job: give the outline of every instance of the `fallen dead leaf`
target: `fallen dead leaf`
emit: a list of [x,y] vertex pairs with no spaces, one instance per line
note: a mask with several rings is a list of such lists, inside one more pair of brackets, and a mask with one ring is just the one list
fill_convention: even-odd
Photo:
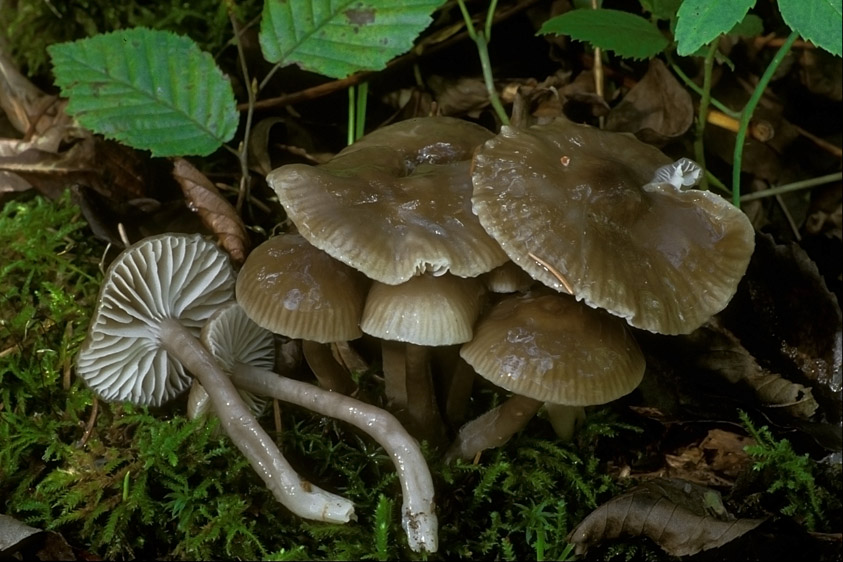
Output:
[[719,547],[737,538],[758,526],[764,519],[736,519],[726,511],[719,493],[714,490],[680,479],[659,478],[645,482],[601,505],[584,519],[568,536],[568,540],[576,545],[576,554],[583,554],[590,547],[602,541],[626,537],[647,536],[671,556],[686,556]]
[[249,244],[249,238],[242,220],[234,208],[219,192],[214,184],[201,172],[186,160],[178,157],[174,162],[173,176],[182,188],[188,207],[199,215],[204,225],[216,235],[220,243],[235,263],[242,264],[245,259]]
[[614,131],[629,132],[633,133],[642,141],[660,146],[684,134],[693,123],[694,109],[691,96],[659,59],[652,59],[645,75],[609,113],[606,118],[606,129]]

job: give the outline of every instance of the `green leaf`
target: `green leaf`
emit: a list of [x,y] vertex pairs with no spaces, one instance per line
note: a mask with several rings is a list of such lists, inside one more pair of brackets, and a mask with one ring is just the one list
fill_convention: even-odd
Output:
[[575,40],[588,42],[594,46],[614,52],[623,57],[638,59],[649,58],[661,52],[670,43],[654,25],[642,17],[622,11],[605,9],[591,10],[584,9],[571,11],[546,21],[537,34],[555,33],[561,35],[568,35]]
[[760,17],[753,14],[747,14],[744,18],[729,31],[727,35],[734,35],[748,37],[754,37],[762,34],[763,30],[763,23]]
[[265,0],[259,38],[264,56],[268,61],[285,65],[298,63],[302,68],[335,78],[342,78],[362,70],[380,70],[393,58],[408,51],[416,38],[432,21],[431,15],[445,0],[413,0],[398,3],[393,0]]
[[650,12],[654,18],[661,20],[670,20],[675,17],[682,0],[641,0],[641,4],[645,11]]
[[239,118],[231,85],[208,53],[202,52],[192,40],[169,32],[135,28],[91,37],[73,42],[49,46],[57,84],[69,101],[67,111],[88,129],[136,148],[150,150],[154,156],[207,155],[232,138],[238,126]]
[[843,56],[843,26],[841,22],[843,11],[841,0],[779,0],[778,4],[782,17],[789,27],[818,46],[837,56]]
[[682,56],[690,55],[696,51],[702,46],[709,43],[724,33],[728,32],[739,22],[744,18],[750,8],[755,5],[755,0],[684,0],[677,13],[677,23],[675,31],[675,37],[677,41],[677,53]]

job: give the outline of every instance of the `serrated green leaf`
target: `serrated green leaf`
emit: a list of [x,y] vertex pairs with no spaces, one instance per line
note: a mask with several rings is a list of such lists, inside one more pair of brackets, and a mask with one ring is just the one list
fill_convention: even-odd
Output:
[[756,0],[684,0],[677,13],[677,23],[675,31],[675,36],[677,43],[677,53],[682,56],[690,55],[706,44],[711,42],[722,34],[729,31],[744,18],[750,8],[754,6]]
[[789,27],[818,46],[837,56],[843,56],[843,13],[843,2],[839,0],[779,0],[778,4],[782,17]]
[[408,51],[416,38],[432,21],[431,15],[445,0],[412,0],[401,3],[391,0],[267,0],[264,5],[259,39],[264,56],[268,61],[285,65],[296,63],[305,69],[335,78],[343,78],[361,70],[380,70],[393,58]]
[[207,155],[232,138],[238,126],[239,118],[231,85],[208,53],[203,53],[191,39],[165,31],[135,28],[91,37],[74,42],[58,44],[49,47],[57,85],[69,100],[67,110],[86,128],[135,148],[150,150],[154,156]]
[[622,11],[605,9],[592,10],[585,9],[571,11],[546,21],[539,30],[538,34],[552,33],[569,36],[575,40],[588,42],[594,46],[613,52],[621,56],[636,59],[650,58],[663,50],[670,43],[654,25],[642,17]]

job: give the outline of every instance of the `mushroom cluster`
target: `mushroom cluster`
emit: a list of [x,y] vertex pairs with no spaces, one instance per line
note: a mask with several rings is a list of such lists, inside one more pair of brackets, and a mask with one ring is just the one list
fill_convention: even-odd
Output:
[[[563,119],[526,129],[504,127],[498,136],[479,126],[450,117],[410,119],[376,130],[320,166],[290,165],[273,170],[266,178],[298,232],[275,236],[254,249],[236,277],[225,254],[199,236],[159,236],[128,248],[108,270],[88,336],[77,359],[77,374],[103,398],[158,405],[184,391],[195,376],[192,413],[209,408],[281,503],[303,517],[344,523],[353,517],[352,502],[303,482],[254,418],[265,397],[274,397],[348,422],[371,434],[395,461],[404,496],[402,523],[412,550],[437,551],[437,524],[431,479],[416,438],[438,445],[451,440],[446,458],[472,458],[482,450],[502,444],[544,406],[559,436],[569,437],[585,406],[608,403],[635,390],[646,368],[631,327],[667,334],[690,333],[728,304],[755,248],[753,229],[746,217],[719,196],[692,188],[702,170],[687,158],[675,162],[630,135],[603,131]],[[378,342],[389,412],[354,399],[355,381],[335,359],[336,346],[367,334]],[[461,427],[454,437],[442,418],[441,405],[452,424],[461,418],[475,375],[512,394],[501,405]],[[274,374],[273,333],[299,339],[318,386]],[[437,349],[454,359],[446,370],[432,358]],[[448,370],[437,377],[448,396],[437,394],[433,371]]]
[[[484,443],[502,442],[544,404],[560,436],[569,434],[584,405],[606,403],[635,389],[644,372],[643,360],[626,325],[663,334],[688,334],[726,306],[744,273],[754,246],[754,230],[745,216],[719,196],[693,188],[702,170],[687,158],[672,163],[662,152],[628,134],[607,132],[561,118],[526,130],[505,126],[498,136],[472,124],[447,117],[410,119],[372,132],[321,166],[290,165],[274,170],[267,179],[302,238],[372,280],[359,322],[363,332],[381,340],[387,403],[415,435],[436,441],[440,401],[456,412],[471,383],[457,378],[467,369],[454,368],[449,386],[454,395],[437,400],[431,381],[429,347],[462,345],[460,356],[479,374],[515,395],[483,421],[471,422],[461,430],[448,455],[468,457]],[[526,292],[536,280],[557,293]],[[513,291],[514,297],[487,296]]]
[[266,178],[300,235],[313,245],[372,280],[360,324],[362,331],[381,339],[387,400],[392,411],[418,434],[434,440],[445,433],[437,405],[427,352],[431,346],[455,345],[471,340],[473,325],[480,311],[481,285],[471,279],[507,262],[507,257],[496,241],[483,228],[470,208],[473,189],[470,171],[472,154],[479,145],[494,136],[481,126],[450,117],[408,119],[372,132],[340,152],[328,162],[319,166],[287,165],[272,171]]

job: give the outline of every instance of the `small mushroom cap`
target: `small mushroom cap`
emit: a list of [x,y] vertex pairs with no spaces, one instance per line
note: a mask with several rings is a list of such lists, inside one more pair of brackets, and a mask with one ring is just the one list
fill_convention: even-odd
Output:
[[538,400],[573,406],[583,406],[607,403],[631,392],[642,381],[645,365],[643,354],[623,321],[603,311],[589,308],[566,294],[531,293],[526,295],[506,297],[481,318],[476,327],[474,339],[461,347],[460,354],[480,375],[506,390]]
[[[224,371],[230,374],[238,362],[268,370],[273,370],[275,353],[273,333],[258,326],[250,319],[236,302],[232,301],[221,308],[210,317],[201,331],[201,342],[211,353]],[[194,381],[190,393],[188,410],[191,418],[204,414],[210,407],[206,392],[198,381]],[[267,399],[250,392],[238,389],[240,396],[255,415],[261,415],[266,405]]]
[[266,178],[277,194],[288,215],[309,242],[339,260],[363,272],[370,278],[388,284],[398,284],[424,272],[450,272],[461,277],[473,277],[503,263],[507,258],[498,245],[483,229],[471,210],[472,185],[469,170],[472,152],[477,146],[491,137],[492,133],[477,125],[454,118],[430,117],[406,120],[377,130],[341,151],[328,163],[317,166],[296,164],[280,167]]
[[299,235],[286,234],[271,238],[254,249],[247,258],[238,276],[236,287],[237,301],[246,313],[258,326],[279,334],[324,343],[351,340],[362,336],[359,325],[369,281],[365,276],[314,247]]
[[486,288],[493,293],[511,293],[525,291],[536,281],[513,262],[509,260],[502,265],[480,276]]
[[721,197],[709,192],[684,188],[685,167],[663,168],[675,172],[677,185],[653,180],[656,171],[672,163],[665,155],[628,134],[608,132],[562,119],[524,130],[504,127],[500,135],[479,149],[475,159],[473,209],[488,232],[499,242],[510,259],[543,284],[627,319],[632,326],[660,333],[670,334],[689,333],[726,306],[746,270],[754,245],[754,230],[746,216]]
[[365,333],[383,339],[432,346],[450,345],[469,341],[473,335],[472,327],[479,314],[483,290],[481,282],[474,278],[460,278],[450,275],[436,276],[426,274],[414,277],[400,285],[390,285],[374,282],[369,292],[361,321],[361,328]]
[[191,381],[180,362],[171,357],[160,345],[160,321],[166,319],[176,319],[198,337],[202,327],[219,306],[233,298],[235,276],[227,256],[212,243],[197,235],[165,234],[144,239],[123,251],[108,268],[99,295],[88,333],[76,360],[76,373],[104,400],[129,401],[138,404],[158,406],[184,391]]

